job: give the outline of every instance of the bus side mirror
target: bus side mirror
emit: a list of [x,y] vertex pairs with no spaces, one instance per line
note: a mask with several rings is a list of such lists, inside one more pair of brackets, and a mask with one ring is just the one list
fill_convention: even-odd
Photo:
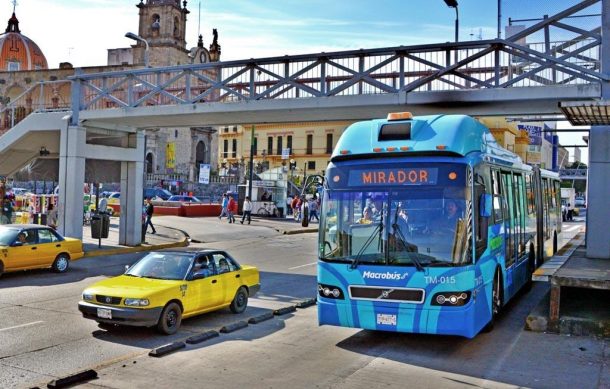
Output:
[[491,216],[492,208],[492,195],[490,194],[481,194],[480,199],[480,203],[479,201],[480,208],[479,212],[482,217],[489,217]]

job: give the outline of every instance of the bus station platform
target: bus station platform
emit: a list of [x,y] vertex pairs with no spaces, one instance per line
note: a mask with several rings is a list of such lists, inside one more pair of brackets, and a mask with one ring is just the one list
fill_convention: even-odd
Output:
[[[578,234],[573,240],[576,244],[570,252],[566,261],[554,272],[548,276],[550,283],[548,292],[538,305],[529,315],[526,320],[526,329],[539,332],[551,332],[569,335],[599,336],[610,339],[610,311],[608,302],[610,298],[610,259],[592,259],[586,257],[586,248]],[[566,254],[558,253],[560,258]]]

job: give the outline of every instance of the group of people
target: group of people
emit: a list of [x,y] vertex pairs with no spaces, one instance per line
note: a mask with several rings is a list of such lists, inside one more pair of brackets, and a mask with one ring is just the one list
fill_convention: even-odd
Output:
[[[220,202],[221,209],[220,210],[220,214],[217,219],[222,220],[222,216],[226,216],[230,223],[235,223],[235,214],[237,214],[237,202],[233,196],[234,195],[230,192],[222,194],[222,199]],[[250,214],[252,211],[252,203],[250,202],[250,198],[246,197],[246,201],[250,203]],[[241,220],[241,224],[244,224],[244,218],[246,217],[246,213],[244,211],[244,215]],[[250,224],[250,217],[248,214],[248,224]],[[245,208],[245,201],[244,206]]]
[[303,218],[305,207],[308,211],[308,221],[311,222],[315,218],[319,223],[319,210],[321,205],[320,200],[315,193],[310,199],[306,199],[305,196],[294,195],[290,205],[295,221],[300,222]]

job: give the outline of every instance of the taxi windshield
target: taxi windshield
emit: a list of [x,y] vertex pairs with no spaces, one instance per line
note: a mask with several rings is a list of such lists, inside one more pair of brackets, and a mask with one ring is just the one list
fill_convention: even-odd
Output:
[[10,228],[0,228],[0,246],[9,246],[13,243],[15,242],[17,235],[18,230]]
[[156,279],[171,280],[184,280],[192,264],[194,255],[186,253],[151,253],[140,260],[126,271],[125,275],[130,276]]

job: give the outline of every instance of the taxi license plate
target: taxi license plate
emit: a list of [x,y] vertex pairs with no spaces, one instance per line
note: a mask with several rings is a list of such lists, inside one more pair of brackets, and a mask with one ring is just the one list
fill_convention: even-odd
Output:
[[112,319],[112,311],[109,309],[98,308],[97,311],[97,316],[100,318],[108,319]]

